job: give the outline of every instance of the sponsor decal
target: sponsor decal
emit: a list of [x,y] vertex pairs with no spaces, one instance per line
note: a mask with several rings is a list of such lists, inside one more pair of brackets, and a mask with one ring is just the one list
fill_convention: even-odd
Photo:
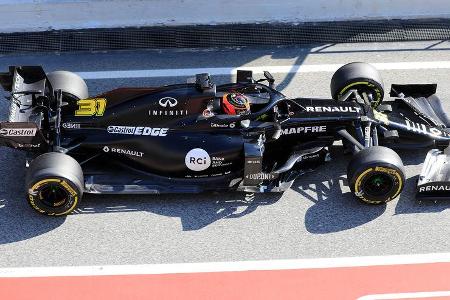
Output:
[[154,136],[167,136],[167,131],[168,133],[169,128],[149,127],[145,127],[123,126],[108,126],[107,128],[107,132],[113,134],[122,134],[133,135]]
[[235,128],[236,124],[233,122],[234,123],[226,124],[221,124],[215,123],[211,123],[211,127],[216,128]]
[[19,137],[28,136],[35,136],[37,131],[37,129],[35,128],[2,128],[4,129],[0,129],[0,135],[5,136],[15,136]]
[[[14,122],[16,117],[17,111],[19,108],[19,106],[15,104],[17,103],[11,102],[9,114],[9,120],[10,122]],[[19,89],[23,82],[23,78],[20,76],[19,76],[18,72],[15,72],[14,81],[13,91],[15,92],[19,91]]]
[[213,156],[212,158],[211,156],[212,163],[212,167],[220,167],[232,165],[232,162],[226,162],[224,157],[219,157]]
[[81,124],[79,123],[62,123],[62,127],[66,129],[81,129]]
[[187,153],[185,159],[185,164],[187,168],[193,171],[202,171],[208,169],[211,165],[211,158],[207,152],[203,149],[199,148],[194,148]]
[[421,186],[419,189],[419,191],[420,193],[425,192],[431,192],[438,191],[440,192],[445,191],[450,192],[450,185],[429,185],[425,186]]
[[[184,116],[188,114],[187,110],[166,109],[161,109],[163,110],[149,110],[149,116]],[[162,97],[158,102],[161,107],[166,108],[172,108],[177,107],[178,103],[177,99],[170,97]]]
[[305,107],[307,112],[335,112],[352,113],[356,113],[360,112],[361,108],[357,107],[343,106],[326,106],[322,107],[316,106],[308,106],[306,107]]
[[105,111],[107,102],[106,98],[94,98],[90,99],[82,99],[77,101],[78,108],[75,112],[75,116],[103,116]]
[[371,131],[371,127],[370,126],[366,126],[364,130],[365,139],[365,143],[368,145],[370,144],[371,138],[371,134],[370,136]]
[[259,158],[254,160],[250,159],[246,159],[246,163],[249,164],[261,164],[261,160]]
[[270,173],[266,173],[260,172],[261,173],[248,174],[244,177],[247,179],[254,180],[271,180],[276,178],[277,176],[274,174]]
[[42,145],[40,143],[36,144],[26,144],[18,143],[16,144],[18,148],[38,148]]
[[178,103],[178,102],[175,98],[169,97],[164,97],[159,100],[159,105],[163,107],[175,107]]
[[320,155],[318,152],[317,154],[313,154],[302,156],[302,160],[306,160],[319,158],[320,156]]
[[374,110],[373,112],[375,119],[385,124],[385,125],[389,125],[389,123],[390,123],[387,115]]
[[410,120],[405,120],[407,128],[408,129],[414,132],[426,134],[430,134],[435,136],[439,136],[450,137],[450,133],[448,133],[437,128],[433,127],[429,127],[424,124],[417,123],[409,121]]
[[124,154],[129,156],[142,157],[144,153],[142,152],[125,149],[118,148],[114,147],[105,146],[101,149],[106,153],[112,152],[110,153]]
[[282,135],[299,134],[315,133],[326,132],[327,130],[327,126],[323,125],[321,126],[313,126],[297,127],[287,128],[282,130]]
[[202,113],[203,117],[208,118],[214,116],[214,115],[211,110],[207,109],[205,109]]

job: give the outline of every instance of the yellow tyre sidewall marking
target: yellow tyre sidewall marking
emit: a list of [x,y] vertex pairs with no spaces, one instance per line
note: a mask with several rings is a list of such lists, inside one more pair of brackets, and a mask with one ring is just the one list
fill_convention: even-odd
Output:
[[29,201],[33,208],[42,213],[52,215],[58,216],[68,214],[75,208],[78,202],[78,195],[74,189],[64,180],[60,179],[54,179],[50,178],[52,179],[47,179],[41,180],[36,183],[32,186],[30,190],[33,192],[37,189],[41,187],[41,186],[50,182],[54,182],[59,183],[64,188],[73,196],[74,202],[72,206],[67,210],[61,213],[49,213],[45,211],[40,208],[35,204],[35,200],[33,196],[29,190]]
[[342,89],[341,90],[338,94],[340,96],[342,96],[347,90],[356,85],[367,85],[367,86],[375,88],[375,91],[378,97],[378,100],[373,103],[372,102],[372,107],[375,107],[379,105],[379,104],[382,100],[381,92],[379,90],[375,85],[369,82],[365,81],[361,81],[359,82],[355,82],[348,85]]
[[39,181],[32,186],[31,190],[33,190],[33,191],[37,189],[43,185],[50,182],[58,182],[58,183],[62,180],[58,179],[45,179],[40,181]]
[[397,170],[391,168],[385,167],[374,167],[376,168],[371,168],[367,169],[358,176],[354,186],[355,192],[356,195],[364,201],[366,202],[375,204],[376,203],[380,203],[384,201],[375,201],[369,200],[364,197],[361,192],[361,184],[363,180],[364,177],[369,173],[373,171],[382,172],[386,173],[390,175],[393,175],[397,177],[399,183],[399,187],[393,197],[388,198],[386,202],[387,202],[395,198],[399,195],[401,191],[403,186],[403,182],[402,177]]

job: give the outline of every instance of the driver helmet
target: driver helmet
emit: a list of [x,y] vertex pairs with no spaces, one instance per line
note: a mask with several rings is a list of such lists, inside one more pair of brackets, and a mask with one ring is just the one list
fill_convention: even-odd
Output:
[[250,103],[248,99],[245,95],[238,93],[226,93],[222,98],[221,104],[223,112],[230,115],[245,115],[250,113]]

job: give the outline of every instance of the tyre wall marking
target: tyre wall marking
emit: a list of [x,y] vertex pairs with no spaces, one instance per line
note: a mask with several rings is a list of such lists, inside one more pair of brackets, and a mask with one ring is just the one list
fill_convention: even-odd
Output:
[[64,188],[73,196],[74,200],[74,202],[72,206],[67,210],[61,213],[52,213],[48,215],[52,215],[59,216],[63,215],[68,214],[72,211],[73,211],[76,206],[78,202],[78,196],[76,192],[66,181],[59,179],[45,179],[40,181],[39,181],[32,186],[31,191],[28,196],[30,203],[34,209],[35,209],[41,213],[46,213],[45,211],[41,209],[35,204],[33,195],[31,193],[33,192],[44,184],[48,183],[49,182],[55,182],[60,183],[60,185]]
[[399,187],[393,198],[392,196],[392,199],[399,195],[403,186],[403,181],[401,176],[398,172],[397,170],[383,167],[377,167],[376,166],[375,171],[386,171],[386,173],[395,175],[398,179],[399,183]]
[[360,190],[361,184],[361,182],[364,176],[371,171],[377,171],[386,173],[391,175],[395,175],[398,178],[399,182],[399,187],[394,196],[389,198],[388,201],[392,200],[393,199],[399,195],[403,186],[403,181],[400,175],[397,170],[383,167],[376,167],[374,168],[369,168],[359,175],[355,183],[355,195],[360,198],[369,203],[371,203],[375,204],[381,202],[379,201],[372,201],[365,198],[364,197]]

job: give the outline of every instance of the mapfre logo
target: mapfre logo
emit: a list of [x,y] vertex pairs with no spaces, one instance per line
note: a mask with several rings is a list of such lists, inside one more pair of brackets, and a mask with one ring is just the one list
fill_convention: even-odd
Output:
[[159,105],[163,107],[175,107],[178,103],[178,102],[175,98],[169,97],[164,97],[159,100]]
[[199,148],[196,148],[191,150],[186,154],[185,161],[187,168],[193,171],[201,171],[205,170],[209,168],[211,164],[211,159],[208,153],[203,149]]

